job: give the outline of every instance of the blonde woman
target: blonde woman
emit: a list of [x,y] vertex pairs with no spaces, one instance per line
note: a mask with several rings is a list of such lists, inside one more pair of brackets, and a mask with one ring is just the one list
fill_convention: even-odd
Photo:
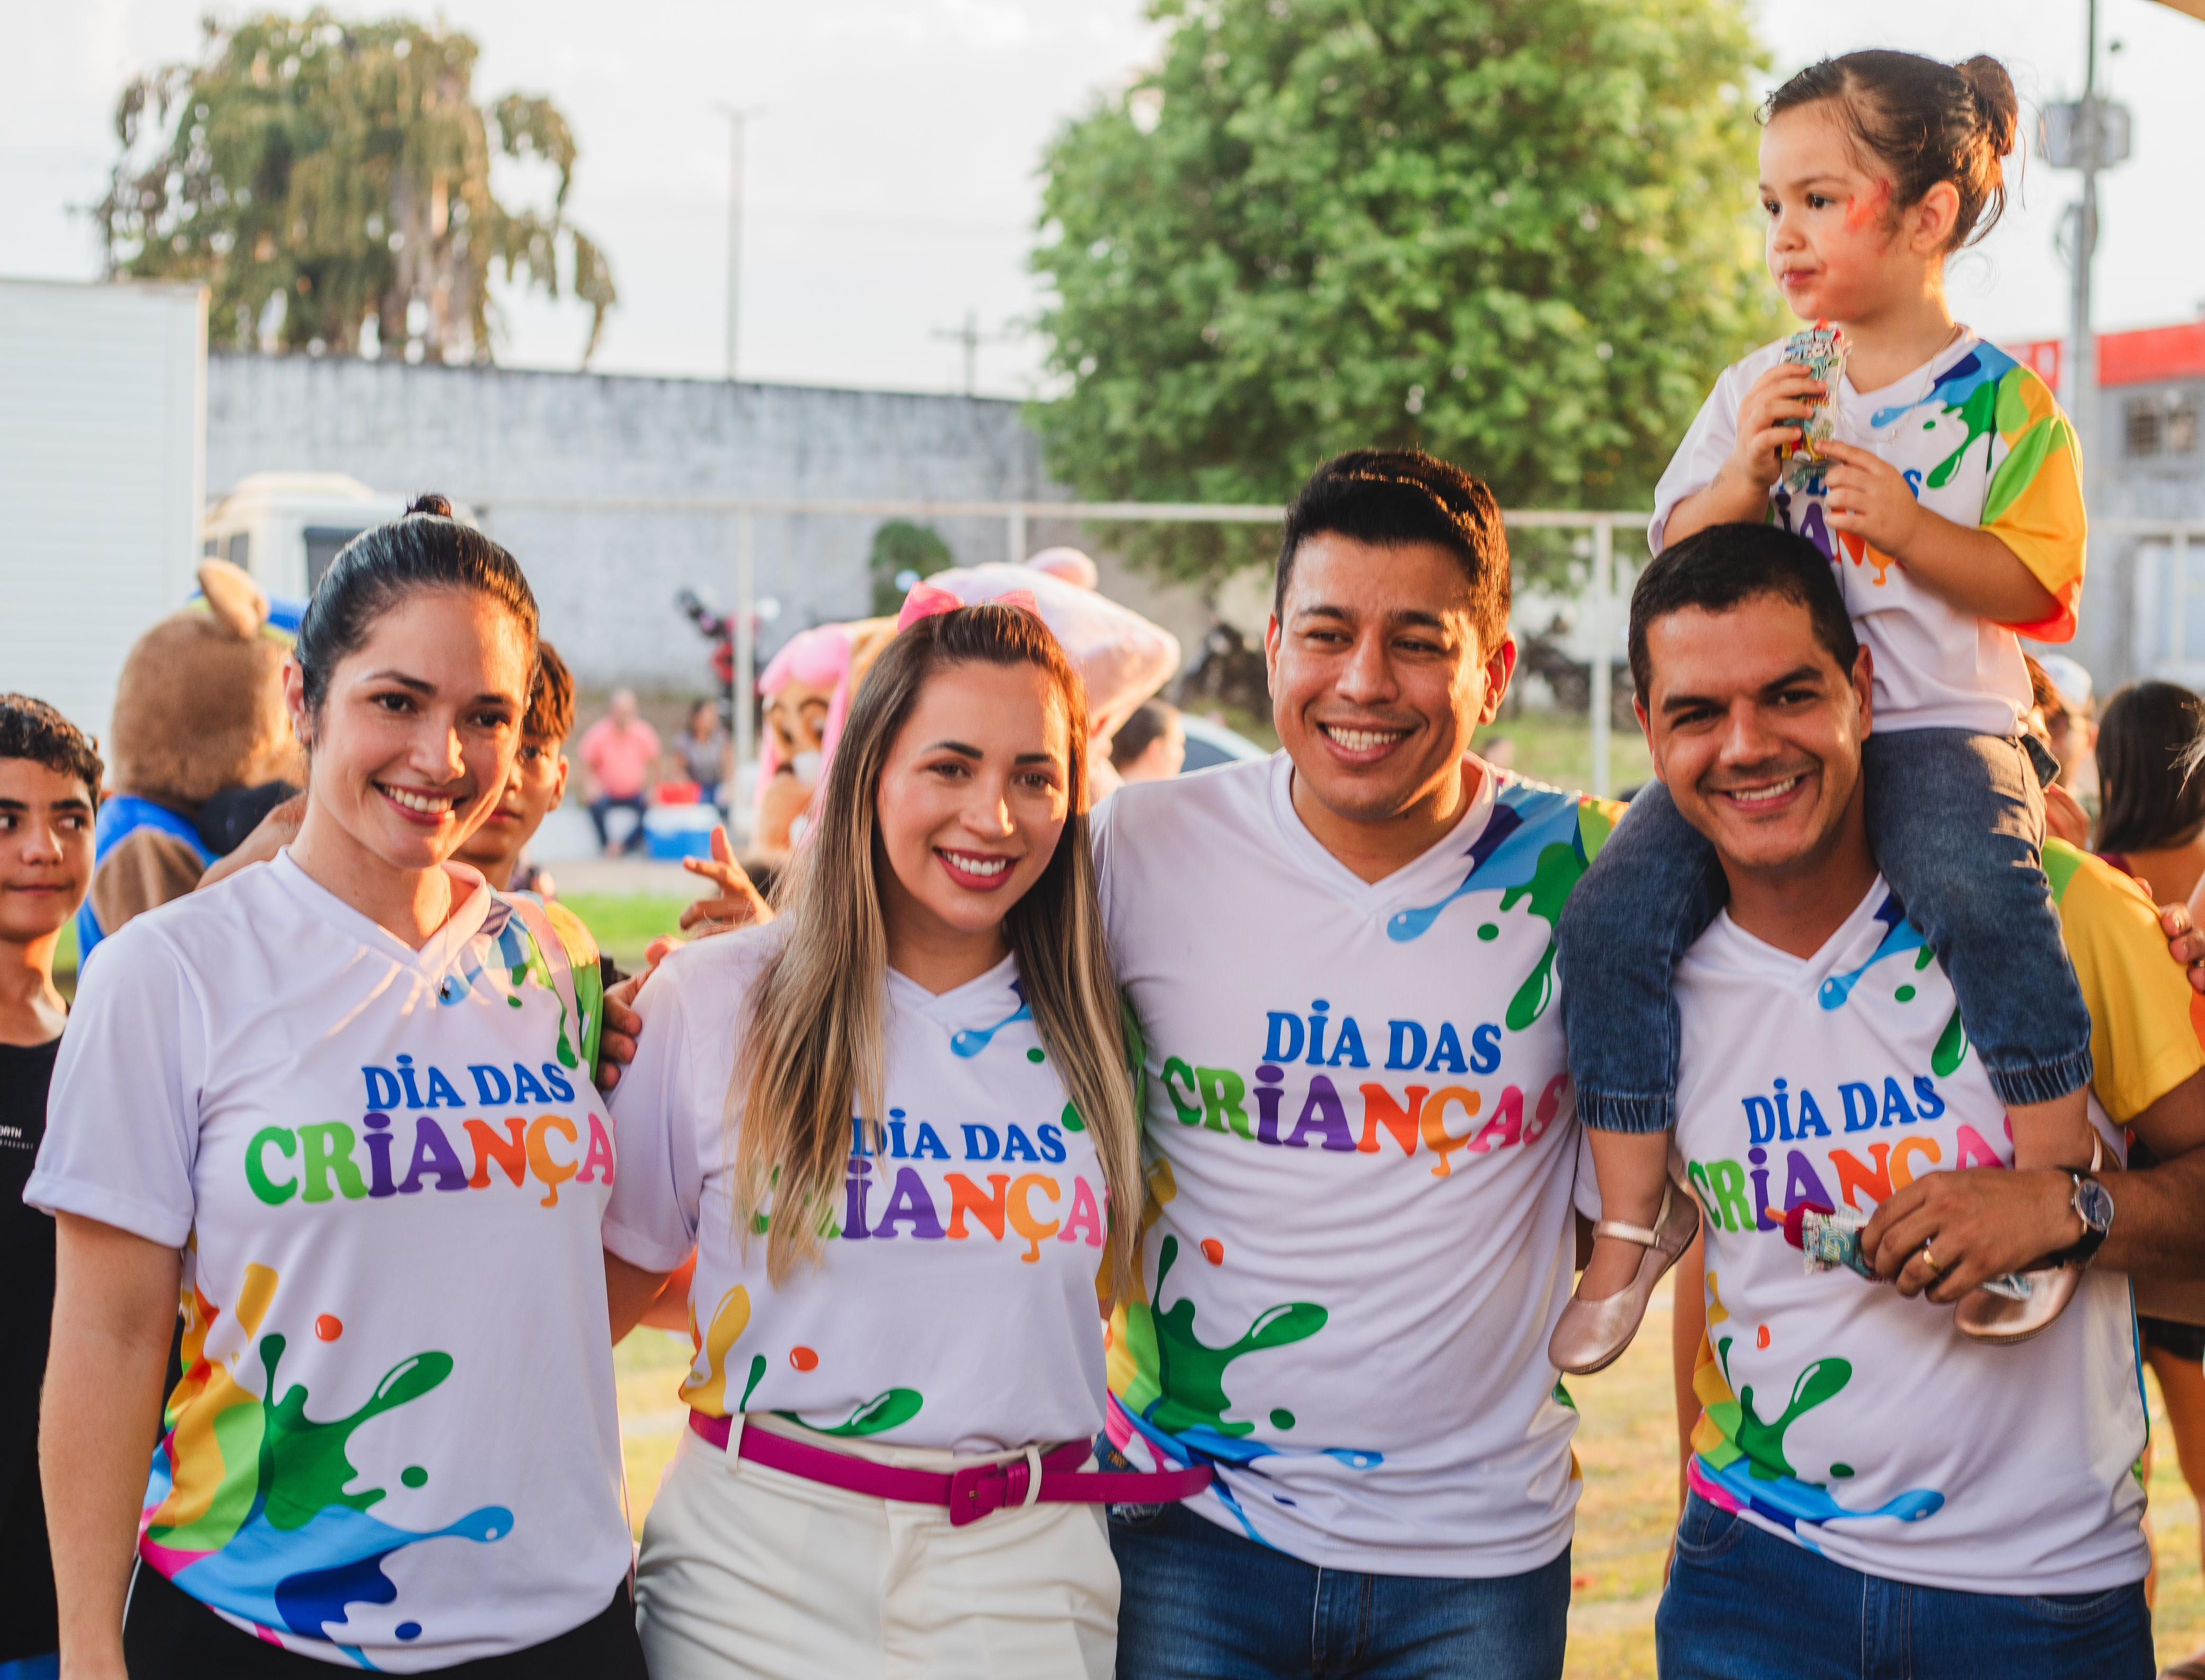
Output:
[[1104,1677],[1113,1671],[1119,1586],[1099,1503],[1183,1498],[1204,1477],[1085,1471],[1103,1415],[1104,1345],[1097,1302],[1127,1264],[1110,1231],[1139,1209],[1138,1120],[1120,1006],[1104,942],[1085,820],[1087,719],[1080,680],[1037,615],[995,603],[918,617],[884,652],[858,695],[776,922],[678,951],[643,990],[641,1048],[616,1094],[622,1165],[604,1230],[617,1334],[695,1245],[689,1428],[645,1527],[639,1578],[639,1624],[654,1680],[867,1676]]

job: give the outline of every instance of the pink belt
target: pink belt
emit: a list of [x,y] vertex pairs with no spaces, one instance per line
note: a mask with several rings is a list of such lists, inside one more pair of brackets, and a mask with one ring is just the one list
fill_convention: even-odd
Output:
[[[1091,1447],[1081,1442],[1004,1463],[976,1465],[944,1474],[893,1466],[849,1455],[763,1428],[745,1428],[737,1448],[739,1458],[859,1494],[948,1509],[953,1526],[963,1526],[1000,1509],[1038,1502],[1160,1504],[1189,1498],[1210,1485],[1213,1473],[1208,1465],[1159,1472],[1091,1472],[1076,1469],[1090,1457]],[[698,1437],[725,1451],[731,1431],[730,1420],[691,1410],[688,1426]],[[1038,1463],[1040,1472],[1036,1489],[1032,1467]]]

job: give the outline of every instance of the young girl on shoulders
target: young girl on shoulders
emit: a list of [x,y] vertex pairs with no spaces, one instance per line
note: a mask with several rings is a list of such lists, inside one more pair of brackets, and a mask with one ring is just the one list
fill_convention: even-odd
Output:
[[[1835,566],[1874,669],[1874,733],[1866,748],[1868,819],[1880,867],[1952,977],[1968,1035],[2011,1115],[2017,1167],[2087,1165],[2090,1027],[2040,863],[2044,801],[2019,736],[2032,695],[2018,637],[2065,641],[2076,632],[2086,527],[2075,436],[2042,380],[1952,318],[1945,290],[1947,258],[1989,230],[2004,206],[2003,158],[2015,146],[2018,105],[2010,77],[1988,56],[1952,66],[1900,51],[1862,51],[1809,67],[1770,98],[1760,156],[1768,267],[1797,316],[1842,333],[1842,377],[1825,383],[1775,342],[1723,373],[1660,484],[1650,536],[1655,552],[1712,524],[1772,520],[1813,539]],[[1721,908],[1712,852],[1657,786],[1648,788],[1571,899],[1560,929],[1564,1006],[1572,1065],[1609,1224],[1553,1342],[1563,1369],[1598,1369],[1626,1345],[1655,1280],[1692,1234],[1691,1196],[1665,1190],[1678,1064],[1673,968]],[[1961,1329],[1988,1340],[2015,1340],[2042,1329],[2072,1295],[2071,1271],[2032,1273],[2026,1302],[1976,1291],[1958,1309]],[[1775,821],[1816,789],[1765,731],[1736,766],[1727,796]],[[1795,448],[1810,419],[1831,436],[1804,455]]]
[[1001,603],[918,616],[886,650],[859,692],[775,921],[676,951],[642,990],[640,1051],[616,1089],[623,1165],[605,1227],[616,1333],[627,1328],[694,1246],[689,1428],[645,1524],[639,1577],[639,1621],[654,1680],[805,1679],[884,1672],[1015,1680],[1112,1673],[1119,1583],[1098,1503],[1183,1498],[1199,1479],[1083,1471],[1103,1418],[1104,1343],[1097,1291],[1122,1279],[1140,1205],[1138,1119],[1120,998],[1105,946],[1085,817],[1087,725],[1081,680],[1036,614]]

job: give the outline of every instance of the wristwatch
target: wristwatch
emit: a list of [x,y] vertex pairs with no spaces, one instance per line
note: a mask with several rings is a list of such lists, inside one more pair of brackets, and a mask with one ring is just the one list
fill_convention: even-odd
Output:
[[2083,1225],[2083,1235],[2076,1244],[2048,1257],[2049,1263],[2085,1267],[2095,1256],[2110,1232],[2115,1213],[2114,1200],[2104,1184],[2092,1174],[2069,1169],[2074,1185],[2070,1207]]

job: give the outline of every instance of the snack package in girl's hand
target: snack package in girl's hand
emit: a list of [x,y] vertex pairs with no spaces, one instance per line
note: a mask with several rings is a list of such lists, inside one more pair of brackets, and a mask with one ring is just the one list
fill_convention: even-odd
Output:
[[1825,387],[1824,395],[1813,402],[1811,413],[1804,421],[1791,422],[1800,430],[1799,442],[1785,448],[1784,481],[1787,488],[1797,490],[1812,486],[1828,467],[1820,447],[1835,435],[1839,414],[1834,395],[1845,371],[1848,347],[1842,329],[1826,321],[1819,321],[1813,326],[1793,335],[1784,347],[1784,361],[1801,366]]

